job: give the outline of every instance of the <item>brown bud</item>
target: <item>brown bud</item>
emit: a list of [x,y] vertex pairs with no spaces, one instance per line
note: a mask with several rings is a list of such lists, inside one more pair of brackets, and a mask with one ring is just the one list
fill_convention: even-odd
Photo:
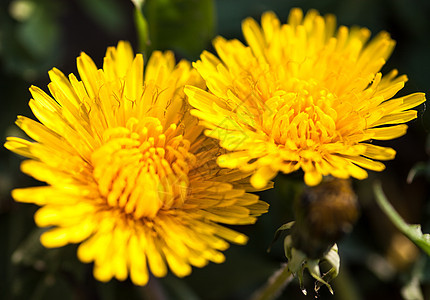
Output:
[[351,231],[358,217],[359,213],[357,201],[357,197],[352,188],[350,180],[331,178],[320,183],[317,187],[306,187],[301,197],[296,200],[295,207],[296,222],[292,234],[293,243],[294,247],[302,251],[310,258],[317,258],[321,257],[333,246],[335,242],[345,234]]

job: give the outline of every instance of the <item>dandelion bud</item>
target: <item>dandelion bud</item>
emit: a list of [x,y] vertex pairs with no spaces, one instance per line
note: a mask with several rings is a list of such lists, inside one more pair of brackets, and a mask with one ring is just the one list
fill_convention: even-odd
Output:
[[321,257],[333,246],[335,242],[345,234],[351,231],[359,213],[357,202],[357,197],[352,188],[349,180],[339,179],[329,179],[314,187],[307,187],[304,191],[301,197],[296,200],[295,207],[296,221],[292,235],[292,240],[294,247],[301,250],[310,258],[317,258]]

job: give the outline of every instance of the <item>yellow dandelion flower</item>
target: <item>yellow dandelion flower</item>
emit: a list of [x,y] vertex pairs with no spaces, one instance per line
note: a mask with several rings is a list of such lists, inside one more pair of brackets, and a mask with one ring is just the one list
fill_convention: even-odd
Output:
[[404,85],[407,80],[406,75],[398,76],[396,69],[382,77],[380,70],[396,44],[385,31],[368,41],[371,33],[366,28],[337,27],[334,15],[322,17],[313,9],[304,16],[301,9],[292,9],[287,23],[282,25],[274,13],[268,12],[263,14],[260,27],[255,20],[248,18],[241,25],[248,47],[237,40],[227,40],[218,36],[213,42],[219,58],[206,51],[194,65],[205,80],[210,93],[196,87],[186,87],[185,91],[192,106],[196,109],[191,112],[200,118],[207,128],[206,135],[220,140],[220,145],[231,152],[217,158],[220,166],[248,171],[256,170],[250,181],[254,187],[262,187],[279,172],[288,173],[301,169],[305,172],[304,179],[307,185],[317,185],[326,174],[341,178],[354,177],[360,179],[368,177],[365,169],[380,171],[385,168],[384,164],[376,160],[389,160],[395,157],[395,149],[375,145],[370,141],[394,139],[405,134],[407,127],[404,123],[416,118],[417,112],[411,109],[425,101],[424,93],[417,93],[397,98],[392,98]]
[[203,134],[196,118],[190,115],[183,88],[186,83],[203,87],[204,83],[189,62],[181,61],[176,65],[172,52],[154,52],[147,64],[145,71],[141,53],[134,56],[130,44],[120,41],[117,47],[108,47],[102,70],[98,69],[90,57],[83,53],[76,59],[81,82],[72,73],[68,78],[55,68],[49,72],[51,97],[37,87],[29,88],[33,97],[29,104],[34,114],[41,123],[22,116],[18,116],[17,123],[34,141],[9,137],[5,147],[30,159],[22,162],[22,171],[47,184],[47,186],[17,189],[11,192],[16,201],[34,203],[42,207],[35,213],[35,221],[39,227],[52,227],[41,236],[41,243],[47,247],[58,247],[71,243],[80,243],[77,254],[82,262],[94,262],[94,276],[101,281],[107,281],[114,277],[122,281],[129,276],[135,284],[142,285],[147,283],[150,271],[157,277],[165,276],[169,268],[177,277],[187,276],[191,271],[191,266],[202,267],[210,261],[220,263],[224,260],[223,252],[231,242],[241,244],[246,243],[247,237],[220,224],[249,224],[255,222],[257,216],[267,211],[268,205],[255,195],[245,192],[254,190],[242,172],[219,168],[215,158],[221,149]]

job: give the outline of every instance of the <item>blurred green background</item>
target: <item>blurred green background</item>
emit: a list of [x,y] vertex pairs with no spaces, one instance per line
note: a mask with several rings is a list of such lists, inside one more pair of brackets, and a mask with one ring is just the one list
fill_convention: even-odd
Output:
[[[251,237],[247,246],[232,246],[226,253],[227,261],[222,265],[211,264],[202,269],[194,269],[192,275],[182,280],[170,275],[160,280],[152,279],[147,287],[135,287],[129,281],[121,282],[114,280],[106,284],[96,282],[91,275],[92,266],[78,262],[75,254],[76,246],[72,245],[58,249],[43,249],[38,240],[41,231],[34,225],[33,216],[37,206],[15,203],[9,195],[12,188],[39,184],[19,172],[19,163],[23,159],[1,147],[0,152],[0,299],[243,299],[247,299],[285,261],[281,242],[276,243],[271,252],[266,252],[275,231],[282,224],[292,220],[291,202],[297,190],[296,177],[280,175],[276,178],[275,189],[261,193],[262,199],[272,204],[269,213],[261,217],[256,225],[235,228]],[[418,110],[418,119],[412,122],[406,136],[379,144],[397,149],[397,159],[387,163],[387,169],[381,173],[371,173],[368,179],[354,184],[361,206],[361,217],[351,234],[340,241],[341,275],[332,283],[336,293],[332,297],[324,287],[320,293],[320,299],[404,299],[401,292],[407,287],[421,286],[425,299],[430,299],[430,265],[427,257],[396,230],[375,204],[372,188],[374,180],[380,180],[388,198],[408,223],[422,223],[424,232],[430,232],[429,167],[430,143],[427,138],[430,127],[430,117],[423,104]],[[410,79],[400,95],[420,91],[429,94],[430,52],[430,0],[248,0],[148,0],[144,10],[150,26],[151,49],[174,49],[177,57],[195,60],[203,49],[211,49],[210,40],[216,35],[242,39],[240,22],[249,15],[259,20],[262,12],[273,9],[284,23],[291,7],[301,7],[304,11],[315,7],[321,14],[332,13],[338,17],[338,24],[367,26],[374,34],[382,30],[388,31],[397,42],[395,51],[383,70],[384,74],[395,67]],[[100,67],[107,46],[115,45],[119,39],[129,40],[134,46],[138,45],[133,18],[133,3],[125,0],[1,0],[0,5],[0,130],[2,141],[8,136],[23,135],[13,124],[17,114],[32,116],[27,104],[30,97],[28,87],[33,84],[47,90],[48,79],[47,72],[54,66],[66,73],[76,72],[75,59],[82,50],[90,55]],[[313,299],[314,295],[303,296],[295,280],[287,288],[279,299]],[[409,172],[414,166],[418,173],[411,184],[406,181]],[[310,279],[305,285],[311,293],[314,284]]]

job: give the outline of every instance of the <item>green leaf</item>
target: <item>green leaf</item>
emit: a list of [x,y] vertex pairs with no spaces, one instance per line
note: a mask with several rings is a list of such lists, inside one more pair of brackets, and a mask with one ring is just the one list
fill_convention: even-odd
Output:
[[413,242],[425,252],[430,256],[430,234],[423,234],[421,230],[421,226],[416,224],[412,225],[406,223],[389,202],[384,194],[380,183],[374,183],[374,191],[376,198],[378,204],[383,211],[389,218],[397,228]]
[[214,0],[147,0],[144,9],[144,13],[147,19],[149,28],[149,35],[151,38],[151,49],[156,49],[161,50],[172,49],[191,59],[197,58],[203,49],[207,48],[214,34],[214,26],[215,22],[214,11]]
[[277,229],[275,233],[274,237],[268,249],[267,248],[267,252],[270,252],[272,246],[279,238],[282,232],[283,233],[285,231],[289,231],[293,226],[295,222],[293,221],[285,224],[284,224]]
[[340,257],[338,253],[338,248],[336,244],[334,244],[334,245],[330,250],[324,257],[323,259],[328,262],[331,267],[328,272],[324,273],[322,277],[320,278],[323,280],[318,280],[315,285],[315,291],[318,292],[320,288],[324,285],[328,288],[331,294],[335,294],[332,288],[329,283],[332,280],[338,276],[340,267]]

